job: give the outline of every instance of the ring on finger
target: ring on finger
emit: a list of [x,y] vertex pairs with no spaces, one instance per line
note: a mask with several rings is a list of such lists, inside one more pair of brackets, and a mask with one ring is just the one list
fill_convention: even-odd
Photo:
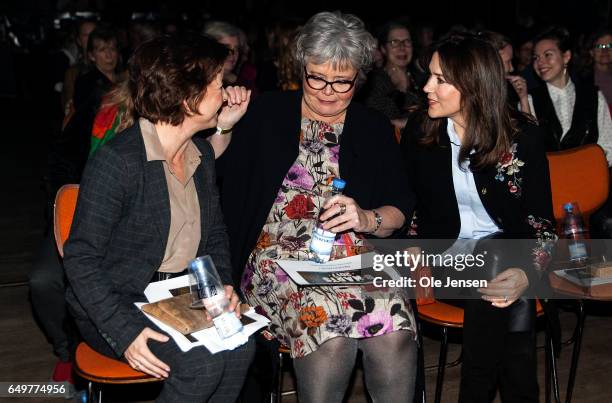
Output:
[[504,299],[504,303],[507,303],[508,301],[508,296],[505,296]]
[[347,205],[343,204],[338,205],[340,206],[340,215],[345,214],[346,210],[346,206]]

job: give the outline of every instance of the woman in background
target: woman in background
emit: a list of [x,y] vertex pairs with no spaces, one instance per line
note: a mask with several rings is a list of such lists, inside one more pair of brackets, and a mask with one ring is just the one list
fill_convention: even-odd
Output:
[[530,91],[532,102],[532,110],[543,130],[547,151],[564,150],[586,144],[599,144],[605,152],[608,164],[612,166],[612,122],[608,105],[603,94],[594,86],[579,80],[575,80],[570,76],[568,67],[572,59],[569,34],[564,28],[554,27],[543,32],[534,39],[535,45],[533,67],[542,81],[540,86]]
[[409,113],[421,104],[420,92],[410,68],[413,56],[413,44],[410,31],[404,24],[398,21],[390,21],[382,27],[378,36],[379,48],[384,58],[384,67],[371,71],[364,89],[364,100],[366,105],[381,112],[388,117],[394,126],[401,129],[405,126]]

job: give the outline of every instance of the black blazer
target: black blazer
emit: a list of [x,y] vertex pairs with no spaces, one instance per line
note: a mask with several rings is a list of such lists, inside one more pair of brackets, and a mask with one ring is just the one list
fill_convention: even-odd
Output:
[[[301,124],[301,107],[302,91],[271,93],[260,95],[249,107],[248,111],[235,128],[232,141],[226,152],[218,161],[219,174],[223,176],[222,203],[229,234],[235,282],[239,280],[248,257],[255,245],[277,193],[287,172],[298,156]],[[362,209],[370,209],[386,205],[396,206],[407,218],[412,215],[413,199],[410,193],[401,191],[401,185],[408,182],[402,166],[400,151],[394,139],[392,126],[386,116],[352,101],[348,108],[343,131],[340,140],[339,164],[340,174],[347,182],[344,194],[355,199]]]
[[[170,207],[167,185],[161,160],[148,162],[139,124],[135,124],[100,149],[87,164],[80,187],[78,201],[70,236],[65,246],[64,264],[69,283],[66,299],[79,326],[94,326],[119,357],[149,322],[133,303],[146,301],[143,292],[162,262],[169,233]],[[229,248],[228,239],[219,204],[212,147],[204,140],[194,139],[202,154],[201,162],[194,175],[200,207],[202,235],[197,255],[211,254],[224,284],[231,284]]]
[[[524,163],[516,176],[510,175],[499,166],[486,168],[473,174],[479,195],[485,209],[498,226],[507,236],[517,238],[542,238],[545,231],[554,234],[554,220],[548,163],[538,126],[525,122],[520,125],[520,131],[514,140],[516,150],[512,157]],[[457,201],[453,184],[450,141],[446,131],[446,124],[440,125],[439,144],[428,146],[423,145],[418,142],[424,135],[419,122],[415,120],[405,128],[401,143],[402,150],[416,198],[415,212],[409,231],[411,236],[423,239],[456,239],[459,233],[461,224]],[[507,183],[511,180],[518,186],[514,188]]]

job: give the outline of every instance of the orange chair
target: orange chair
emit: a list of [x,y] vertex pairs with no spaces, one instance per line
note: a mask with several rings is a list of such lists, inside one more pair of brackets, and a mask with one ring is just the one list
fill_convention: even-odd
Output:
[[554,216],[559,225],[564,217],[563,205],[568,202],[578,202],[581,211],[586,225],[590,216],[606,202],[608,196],[609,184],[609,173],[604,151],[597,145],[592,144],[557,152],[547,153],[549,167]]
[[79,184],[67,184],[60,188],[57,193],[54,206],[54,234],[59,254],[63,257],[63,246],[68,237],[70,230],[76,206],[79,188]]
[[[106,384],[128,384],[152,382],[158,382],[158,379],[133,369],[127,364],[100,354],[95,351],[82,341],[77,348],[75,356],[75,372],[80,376],[88,381],[89,402],[102,402],[102,389],[97,385]],[[61,187],[56,196],[54,210],[54,233],[59,254],[63,257],[63,246],[69,235],[77,201],[79,185],[75,184],[69,184]]]
[[[567,150],[547,153],[550,175],[554,216],[560,229],[564,215],[563,205],[568,202],[577,202],[583,216],[584,223],[588,229],[589,217],[605,203],[608,197],[609,187],[609,167],[603,150],[599,145],[591,144]],[[583,300],[577,300],[577,322],[571,339],[564,344],[574,343],[566,396],[567,402],[571,400],[577,369],[586,314]]]

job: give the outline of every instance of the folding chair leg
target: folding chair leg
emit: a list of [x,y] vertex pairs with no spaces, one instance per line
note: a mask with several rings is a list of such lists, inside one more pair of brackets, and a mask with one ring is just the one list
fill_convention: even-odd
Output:
[[281,403],[283,394],[282,395],[283,381],[283,354],[279,352],[278,355],[279,360],[278,363],[278,372],[276,390],[276,402],[274,403]]
[[551,372],[553,395],[556,403],[560,403],[561,402],[560,398],[560,394],[558,378],[557,367],[557,358],[555,354],[555,350],[553,341],[551,336],[548,341],[550,351],[549,356],[550,360]]
[[448,344],[448,330],[446,327],[442,327],[441,338],[441,342],[439,358],[438,369],[434,402],[436,403],[440,403],[443,384],[445,367],[446,363]]
[[547,328],[545,334],[545,402],[550,403],[551,399],[551,386],[552,388],[553,396],[555,400],[555,403],[560,403],[559,389],[556,358],[554,351],[554,346],[550,330]]
[[579,357],[580,353],[586,314],[583,300],[578,300],[578,322],[575,329],[574,336],[574,345],[572,354],[570,371],[567,389],[566,398],[566,402],[570,403],[572,397],[576,374],[578,362]]
[[88,384],[88,391],[87,402],[94,402],[94,395],[93,382],[89,381]]

